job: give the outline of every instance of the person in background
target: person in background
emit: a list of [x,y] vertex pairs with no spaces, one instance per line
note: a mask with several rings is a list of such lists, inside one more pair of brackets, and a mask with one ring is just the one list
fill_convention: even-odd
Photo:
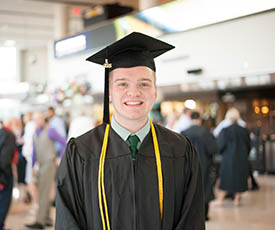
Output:
[[165,126],[165,120],[162,114],[161,109],[161,104],[162,103],[158,102],[153,105],[152,109],[149,114],[150,119],[155,123],[160,125]]
[[[49,123],[49,127],[53,128],[57,131],[59,135],[66,139],[67,135],[66,128],[66,124],[64,120],[58,116],[57,116],[54,108],[49,106],[46,112],[46,117]],[[55,205],[56,188],[55,181],[54,183],[51,190],[51,197],[52,201],[51,202],[54,207]],[[60,155],[63,148],[61,144],[57,142],[55,142],[55,147],[56,155],[58,156]]]
[[23,127],[22,120],[17,118],[14,118],[14,131],[13,131],[16,137],[16,143],[18,154],[17,172],[17,186],[19,190],[19,201],[24,201],[24,199],[26,196],[26,185],[25,181],[26,167],[26,159],[22,153],[22,149],[24,144],[23,135]]
[[[47,226],[52,226],[52,222],[50,219],[50,194],[52,185],[54,181],[55,177],[56,168],[60,163],[61,158],[66,146],[66,139],[60,136],[58,132],[47,124],[43,115],[40,111],[33,114],[33,119],[36,125],[36,128],[33,141],[34,141],[33,150],[33,160],[32,165],[38,164],[38,169],[37,176],[38,180],[39,200],[39,205],[38,212],[36,216],[36,221],[32,224],[26,224],[26,227],[33,229],[43,229]],[[61,144],[62,148],[60,151],[60,154],[57,158],[54,146],[55,141]]]
[[[231,113],[226,113],[225,118],[225,119],[221,121],[218,125],[213,131],[213,135],[217,138],[220,133],[222,130],[223,129],[229,127],[231,124],[232,126],[232,121],[229,116],[231,116]],[[251,164],[249,161],[249,175],[251,179],[251,190],[259,190],[259,186],[253,174],[253,169]],[[237,124],[240,126],[245,128],[246,126],[246,122],[239,117],[238,121],[237,119]],[[233,108],[232,106],[231,111],[237,110],[235,113],[239,113],[239,111],[234,107]],[[233,195],[231,194],[227,194],[227,196],[231,197]],[[255,136],[252,135],[254,134],[250,135],[251,138]]]
[[11,203],[12,197],[13,181],[12,164],[16,164],[18,159],[18,154],[16,150],[16,138],[13,132],[13,121],[11,117],[10,119],[6,120],[3,125],[0,129],[0,230],[4,229],[5,220]]
[[211,180],[210,173],[210,168],[213,163],[213,157],[218,151],[217,145],[214,136],[204,127],[202,127],[202,120],[198,112],[194,111],[191,115],[192,124],[189,128],[182,132],[182,134],[187,136],[191,141],[191,142],[195,147],[199,154],[199,157],[202,174],[204,187],[205,207],[205,220],[209,220],[208,214],[209,208],[209,202],[214,199],[213,185]]
[[178,133],[180,133],[188,128],[192,125],[191,118],[191,116],[192,110],[188,108],[184,108],[183,112],[179,118],[178,122],[177,120],[174,126],[174,131]]
[[25,125],[24,129],[24,133],[23,137],[24,143],[22,150],[22,153],[25,157],[27,161],[26,170],[25,180],[27,185],[27,191],[29,195],[30,193],[30,197],[32,204],[32,208],[31,212],[36,213],[36,212],[38,208],[38,191],[36,178],[34,176],[32,172],[32,163],[33,143],[33,138],[35,131],[36,127],[35,123],[32,119],[32,113],[30,112],[26,112],[23,117],[23,121]]
[[66,111],[63,117],[63,118],[65,125],[66,134],[68,135],[70,125],[71,119],[71,113],[67,111]]
[[[49,107],[46,112],[46,115],[49,123],[49,127],[53,128],[57,131],[59,135],[66,139],[66,130],[65,123],[61,118],[56,115],[55,110],[53,107]],[[55,148],[57,156],[60,155],[61,152],[63,148],[61,144],[57,142],[55,144]]]
[[[227,128],[228,126],[232,125],[232,122],[228,116],[228,114],[226,114],[225,117],[225,119],[221,121],[218,125],[213,131],[213,135],[216,137],[218,137],[218,136],[222,130],[223,128]],[[244,121],[240,118],[237,121],[238,125],[242,127],[246,127],[246,122]]]
[[248,156],[251,148],[249,133],[247,129],[243,127],[238,124],[238,120],[240,119],[240,114],[238,110],[233,107],[228,110],[226,114],[226,118],[231,122],[230,126],[222,129],[217,139],[218,149],[219,147],[219,152],[222,156],[222,159],[220,169],[220,181],[218,197],[213,203],[213,205],[222,205],[224,199],[227,193],[234,194],[234,205],[236,206],[240,205],[241,193],[248,190],[248,183],[249,167]]
[[81,116],[75,116],[77,117],[73,118],[70,124],[68,135],[68,140],[73,137],[77,137],[85,133],[91,129],[95,126],[95,124],[94,120],[90,117],[84,114],[86,113],[83,112],[79,115]]
[[166,126],[165,126],[167,129],[174,130],[174,127],[176,123],[177,119],[177,118],[175,110],[173,110],[167,114],[165,118],[165,120]]
[[[260,139],[260,130],[259,128],[255,128],[251,130],[250,133],[251,146],[250,157],[257,154],[258,153],[261,140]],[[249,160],[249,175],[251,179],[251,185],[250,189],[251,191],[255,191],[259,190],[260,187],[253,175],[253,168],[251,163]]]

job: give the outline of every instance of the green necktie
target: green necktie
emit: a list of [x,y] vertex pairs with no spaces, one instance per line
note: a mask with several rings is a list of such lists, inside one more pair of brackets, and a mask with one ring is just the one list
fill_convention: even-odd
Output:
[[137,135],[131,135],[127,138],[126,142],[128,145],[130,149],[132,154],[132,158],[135,159],[135,157],[137,150],[137,145],[140,140],[139,139]]

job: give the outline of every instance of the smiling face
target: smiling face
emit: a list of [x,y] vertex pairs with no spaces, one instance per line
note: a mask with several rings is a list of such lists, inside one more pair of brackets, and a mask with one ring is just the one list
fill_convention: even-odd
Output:
[[143,66],[136,66],[138,67],[124,68],[118,68],[114,70],[110,73],[110,100],[112,103],[114,110],[114,115],[117,122],[123,126],[127,127],[132,124],[137,124],[144,125],[148,118],[148,113],[151,109],[156,100],[157,95],[157,91],[155,81],[155,74],[150,68]]

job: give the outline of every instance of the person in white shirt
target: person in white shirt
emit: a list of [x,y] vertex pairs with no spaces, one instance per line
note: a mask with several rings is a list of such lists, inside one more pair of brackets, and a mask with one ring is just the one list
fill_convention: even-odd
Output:
[[[219,133],[221,132],[223,128],[226,128],[230,126],[231,124],[232,126],[232,121],[227,117],[229,116],[225,116],[225,119],[221,121],[218,125],[213,131],[213,135],[216,137],[218,137]],[[246,123],[247,122],[243,121],[241,118],[237,120],[237,124],[241,126],[242,127],[246,127]]]
[[191,116],[192,110],[188,108],[184,108],[183,114],[181,115],[179,119],[175,124],[174,128],[173,129],[175,132],[180,133],[188,128],[192,125]]
[[94,128],[95,124],[94,120],[90,117],[82,113],[81,115],[76,117],[71,121],[68,134],[68,140],[72,138],[73,137],[75,138],[85,133],[91,129]]
[[25,180],[27,184],[27,192],[31,195],[33,210],[32,208],[31,212],[35,212],[38,208],[38,191],[36,182],[36,178],[33,176],[32,169],[32,162],[33,142],[33,138],[35,130],[36,127],[34,122],[32,119],[32,112],[28,112],[24,114],[23,120],[25,124],[24,131],[23,139],[24,143],[22,150],[22,154],[23,154],[27,161],[26,169]]

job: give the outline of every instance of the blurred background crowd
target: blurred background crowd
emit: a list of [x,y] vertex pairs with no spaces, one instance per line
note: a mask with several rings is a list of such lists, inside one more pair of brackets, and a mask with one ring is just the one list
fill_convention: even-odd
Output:
[[[249,190],[258,190],[259,186],[253,175],[260,173],[266,173],[264,151],[267,139],[263,139],[261,127],[250,124],[245,121],[236,107],[228,107],[222,120],[217,123],[211,117],[207,117],[195,103],[189,101],[182,105],[181,112],[175,109],[167,114],[162,114],[162,102],[156,103],[150,113],[151,120],[189,138],[198,152],[204,180],[205,202],[206,211],[205,218],[209,221],[209,204],[212,200],[212,206],[222,206],[224,198],[232,198],[235,206],[240,206],[241,193]],[[55,194],[55,174],[65,149],[66,143],[70,138],[80,136],[102,122],[92,115],[86,115],[84,111],[78,111],[79,115],[72,118],[68,113],[58,116],[54,107],[49,107],[44,111],[34,111],[23,114],[19,117],[9,117],[1,122],[1,130],[5,130],[14,136],[14,142],[9,142],[4,132],[0,132],[0,139],[3,146],[8,145],[12,151],[1,151],[1,162],[4,157],[11,160],[5,164],[10,164],[11,169],[7,171],[8,179],[1,182],[2,192],[6,188],[10,188],[8,193],[1,196],[1,209],[8,209],[13,195],[15,200],[31,205],[30,212],[36,216],[37,222],[44,215],[48,215],[48,226],[54,225],[50,216],[50,204],[54,206]],[[217,184],[219,191],[213,192]]]

